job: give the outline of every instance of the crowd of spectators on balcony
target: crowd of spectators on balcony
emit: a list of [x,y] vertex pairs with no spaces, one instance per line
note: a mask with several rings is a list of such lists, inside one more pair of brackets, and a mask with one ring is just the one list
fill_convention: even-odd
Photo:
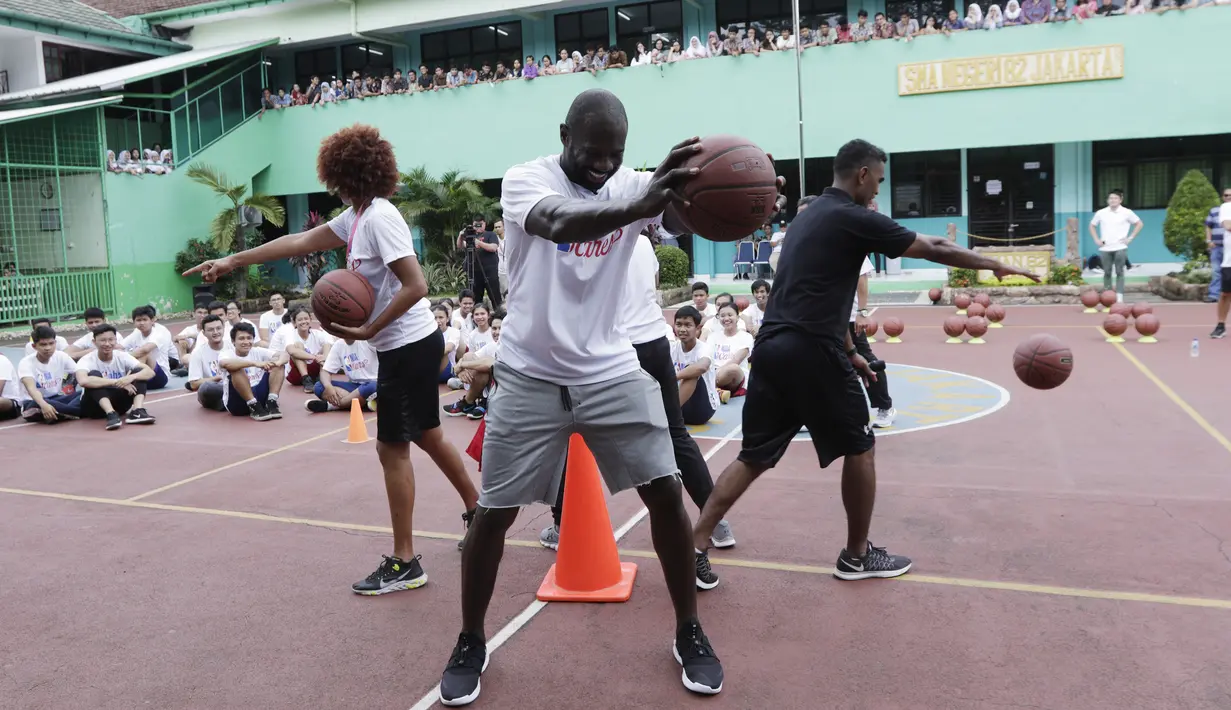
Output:
[[164,149],[161,144],[155,143],[149,148],[143,150],[139,148],[121,149],[118,153],[110,149],[107,153],[107,169],[111,172],[138,175],[147,174],[160,175],[172,172],[174,160],[172,150]]

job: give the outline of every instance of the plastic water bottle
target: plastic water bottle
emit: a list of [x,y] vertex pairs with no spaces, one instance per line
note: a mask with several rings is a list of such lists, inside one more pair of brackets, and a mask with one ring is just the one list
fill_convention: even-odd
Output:
[[1195,358],[1199,356],[1199,338],[1194,338],[1192,342],[1191,349],[1191,357]]

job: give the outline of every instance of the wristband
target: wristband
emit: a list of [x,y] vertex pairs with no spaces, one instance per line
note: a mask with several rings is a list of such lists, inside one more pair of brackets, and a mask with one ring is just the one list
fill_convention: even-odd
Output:
[[857,354],[858,352],[857,348],[851,348],[845,353],[848,358],[853,356]]

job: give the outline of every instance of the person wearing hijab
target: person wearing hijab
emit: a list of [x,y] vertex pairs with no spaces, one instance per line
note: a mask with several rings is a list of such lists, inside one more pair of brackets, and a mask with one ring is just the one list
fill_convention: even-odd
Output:
[[1004,16],[1004,26],[1010,26],[1024,24],[1025,20],[1018,0],[1008,0],[1005,7]]
[[984,28],[984,20],[982,11],[979,5],[975,3],[971,3],[968,8],[968,12],[964,24],[966,29],[975,30]]
[[716,57],[724,55],[723,44],[716,31],[710,31],[708,35],[707,46],[708,56]]
[[120,172],[119,162],[114,151],[109,149],[107,152],[107,169],[112,172]]
[[573,51],[571,59],[571,66],[573,67],[571,71],[576,72],[589,71],[589,69],[585,63],[581,53],[578,51]]
[[697,36],[693,36],[690,40],[689,47],[684,51],[683,58],[687,60],[705,58],[709,58],[711,54],[708,48],[702,44]]
[[984,24],[985,29],[990,30],[994,30],[1003,27],[1004,23],[1004,18],[998,4],[991,4],[988,9]]

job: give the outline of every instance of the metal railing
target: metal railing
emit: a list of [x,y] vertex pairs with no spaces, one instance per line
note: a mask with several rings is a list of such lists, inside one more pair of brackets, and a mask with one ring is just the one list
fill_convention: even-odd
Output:
[[112,269],[108,268],[88,270],[0,277],[0,325],[24,323],[35,317],[59,318],[64,317],[80,317],[86,307],[98,307],[111,313],[115,306]]

